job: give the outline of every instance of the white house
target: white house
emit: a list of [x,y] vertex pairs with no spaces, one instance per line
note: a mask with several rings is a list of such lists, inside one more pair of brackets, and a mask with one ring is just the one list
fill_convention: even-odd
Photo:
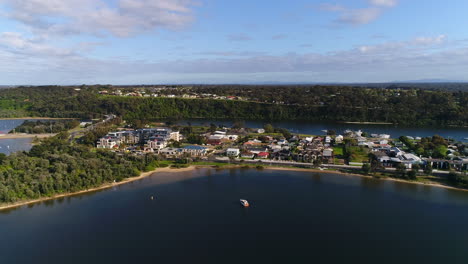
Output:
[[323,157],[327,158],[331,158],[333,155],[333,149],[329,148],[328,149],[324,149],[323,152]]
[[343,142],[344,138],[342,135],[339,135],[335,137],[335,143],[337,144],[341,144]]
[[118,143],[116,139],[111,137],[104,137],[100,139],[99,140],[97,143],[97,148],[110,149],[114,148],[114,147],[118,146]]
[[235,157],[239,156],[240,152],[241,151],[237,148],[228,148],[226,151],[227,156]]
[[207,153],[207,148],[201,146],[191,145],[192,146],[187,146],[183,148],[182,147],[182,152],[187,153],[188,153],[193,157],[201,156],[205,156]]

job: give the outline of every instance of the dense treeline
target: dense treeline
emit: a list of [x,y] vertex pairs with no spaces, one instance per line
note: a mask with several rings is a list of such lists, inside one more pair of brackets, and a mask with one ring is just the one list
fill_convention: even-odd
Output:
[[[447,126],[468,126],[468,93],[460,91],[440,91],[416,89],[376,89],[357,87],[319,86],[234,86],[203,86],[180,88],[179,93],[206,93],[238,96],[249,99],[246,101],[199,99],[105,96],[101,96],[96,93],[101,89],[118,89],[110,87],[82,87],[79,91],[74,87],[28,87],[0,90],[0,99],[24,103],[24,111],[36,116],[93,118],[112,113],[122,116],[127,120],[151,120],[167,118],[211,118],[215,119],[230,118],[249,120],[289,120],[387,122],[403,125],[422,126],[428,125]],[[140,88],[150,92],[152,88]],[[169,91],[175,94],[178,88]],[[132,90],[139,88],[124,88]]]
[[141,171],[154,169],[158,164],[154,156],[145,156],[139,157],[130,155],[120,154],[102,150],[93,150],[89,147],[82,145],[71,145],[68,141],[68,135],[63,132],[52,138],[44,139],[42,143],[33,147],[29,153],[19,152],[8,156],[0,155],[0,202],[7,203],[50,196],[58,194],[78,191],[100,186],[105,183],[122,180],[126,178],[139,175]]
[[69,130],[78,126],[80,122],[76,120],[64,120],[42,121],[44,120],[32,121],[27,120],[10,132],[11,133],[25,133],[30,134],[53,133],[57,133]]

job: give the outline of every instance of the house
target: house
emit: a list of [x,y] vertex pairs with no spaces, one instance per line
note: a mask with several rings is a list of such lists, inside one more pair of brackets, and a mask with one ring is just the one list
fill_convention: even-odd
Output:
[[248,146],[251,145],[249,146],[256,145],[261,145],[262,143],[261,141],[257,139],[252,139],[254,140],[250,140],[246,142],[242,145],[247,146]]
[[240,150],[237,148],[228,148],[226,151],[226,155],[232,157],[238,157],[240,153]]
[[261,152],[257,154],[257,158],[262,159],[267,159],[269,155],[269,153],[267,152]]
[[80,127],[83,127],[81,128],[88,126],[88,125],[92,125],[92,122],[88,121],[82,121],[84,122],[80,122]]
[[156,152],[161,149],[165,148],[167,145],[167,141],[160,141],[155,139],[153,140],[149,140],[145,146],[145,151],[150,152]]
[[182,150],[183,153],[188,153],[193,157],[198,157],[205,156],[207,153],[207,148],[201,146],[191,145],[189,146],[185,146]]
[[259,154],[261,152],[267,152],[268,150],[267,148],[263,147],[247,147],[246,149],[251,152],[255,154]]
[[337,144],[341,144],[343,142],[344,138],[342,135],[339,135],[335,137],[335,143]]
[[324,158],[332,158],[333,156],[333,149],[329,148],[325,149],[324,149],[322,154]]
[[224,135],[213,135],[209,136],[207,140],[207,144],[212,145],[219,145],[223,143]]
[[179,157],[182,151],[181,149],[177,148],[164,148],[158,151],[160,152],[157,153],[164,155],[168,157]]
[[100,139],[99,140],[97,143],[97,148],[110,149],[117,148],[119,143],[115,137],[112,137],[108,136]]
[[244,158],[253,158],[255,154],[249,151],[245,151],[241,153],[241,157]]

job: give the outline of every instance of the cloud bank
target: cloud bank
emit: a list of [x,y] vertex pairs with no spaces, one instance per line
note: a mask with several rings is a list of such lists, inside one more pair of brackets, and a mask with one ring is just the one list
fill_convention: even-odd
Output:
[[97,35],[108,34],[119,37],[127,37],[140,32],[158,29],[176,29],[185,27],[192,22],[193,18],[192,8],[196,3],[191,0],[116,0],[116,2],[99,0],[0,0],[0,5],[6,6],[8,10],[3,15],[24,25],[37,34],[42,35],[90,34]]

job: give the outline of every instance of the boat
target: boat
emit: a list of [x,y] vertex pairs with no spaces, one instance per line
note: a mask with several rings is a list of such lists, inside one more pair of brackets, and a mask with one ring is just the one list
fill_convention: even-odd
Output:
[[248,201],[244,199],[240,199],[240,201],[241,205],[245,207],[249,207],[249,205]]

